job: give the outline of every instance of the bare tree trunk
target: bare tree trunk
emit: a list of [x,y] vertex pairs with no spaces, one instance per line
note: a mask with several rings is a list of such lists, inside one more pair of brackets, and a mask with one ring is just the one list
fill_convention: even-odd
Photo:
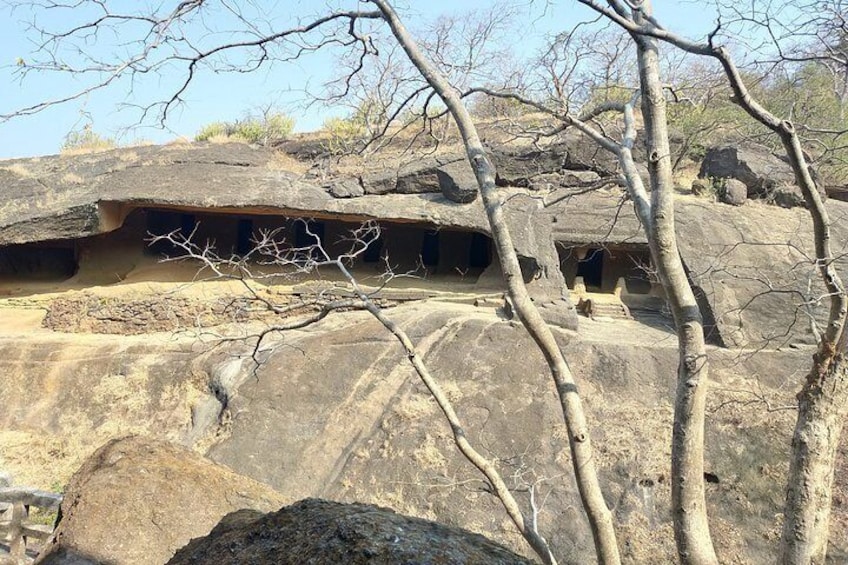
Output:
[[464,142],[470,164],[475,173],[510,296],[520,319],[545,356],[553,377],[568,431],[574,472],[583,505],[588,517],[599,562],[603,564],[619,564],[620,560],[612,516],[603,496],[595,466],[590,436],[582,405],[573,376],[552,334],[531,299],[524,284],[519,264],[495,184],[495,168],[482,145],[473,122],[462,102],[458,93],[434,65],[423,55],[387,0],[370,0],[380,9],[396,38],[413,63],[445,103],[455,120]]
[[687,52],[716,59],[721,65],[734,94],[734,99],[749,115],[779,136],[806,202],[813,225],[816,265],[830,300],[827,326],[823,334],[810,374],[798,395],[799,409],[793,440],[781,545],[781,562],[785,564],[823,563],[826,555],[835,453],[848,408],[848,385],[846,381],[846,321],[848,317],[848,296],[836,267],[830,243],[830,219],[816,185],[809,171],[794,124],[771,113],[752,96],[728,51],[715,43],[712,35],[706,43],[692,42],[661,27],[650,15],[649,2],[631,3],[636,12],[645,12],[648,17],[633,19],[626,17],[622,3],[617,0],[607,0],[609,7],[604,7],[590,0],[578,0],[630,32],[633,37],[665,41]]
[[813,222],[814,239],[818,269],[830,296],[829,318],[809,375],[798,397],[798,414],[792,440],[792,450],[784,510],[784,521],[781,544],[781,564],[824,564],[827,551],[836,453],[848,409],[848,362],[845,357],[847,336],[845,326],[848,308],[844,287],[834,265],[830,242],[830,218],[807,166],[794,126],[785,120],[777,130],[803,193]]
[[790,465],[783,529],[781,563],[786,565],[797,564],[824,564],[827,551],[832,488],[836,454],[848,407],[848,361],[841,355],[831,360],[820,360],[817,354],[812,372],[799,396],[799,411],[792,442],[792,459]]
[[781,120],[769,112],[751,96],[727,51],[719,46],[707,53],[719,60],[732,87],[738,104],[752,117],[779,135],[812,219],[817,268],[830,300],[827,324],[807,380],[798,395],[799,409],[792,441],[792,450],[784,510],[784,524],[781,543],[781,563],[802,565],[824,563],[827,550],[836,451],[848,408],[848,383],[846,361],[846,319],[848,315],[848,297],[834,261],[830,231],[831,221],[823,200],[809,170],[794,124],[787,120]]
[[[675,405],[672,444],[672,505],[675,539],[681,563],[697,565],[717,564],[718,560],[712,543],[706,509],[704,479],[704,439],[705,407],[708,372],[702,317],[680,257],[675,233],[672,167],[667,125],[666,106],[660,74],[657,40],[633,34],[637,46],[642,106],[651,190],[651,222],[648,237],[659,278],[667,294],[675,323],[680,357]],[[650,2],[646,1],[641,8],[650,16]]]

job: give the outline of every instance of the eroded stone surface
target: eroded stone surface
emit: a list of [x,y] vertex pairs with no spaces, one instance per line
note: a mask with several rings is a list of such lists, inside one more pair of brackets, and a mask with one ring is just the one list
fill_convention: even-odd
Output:
[[[463,205],[451,200],[470,201],[474,195],[470,171],[461,152],[451,150],[410,163],[380,162],[362,174],[297,174],[274,165],[273,152],[240,144],[209,145],[198,144],[127,149],[74,157],[51,157],[6,161],[0,167],[0,183],[8,197],[0,212],[0,244],[81,238],[116,229],[129,210],[155,206],[176,210],[209,210],[222,213],[271,214],[352,221],[374,219],[488,233],[488,224],[479,198]],[[746,206],[742,212],[706,201],[680,196],[678,200],[678,234],[685,263],[705,298],[705,317],[714,319],[719,343],[754,346],[765,341],[810,341],[809,313],[798,316],[801,296],[818,297],[818,289],[807,290],[808,270],[802,256],[791,249],[811,249],[810,218],[778,209]],[[569,190],[564,184],[586,181],[610,172],[615,166],[578,137],[543,150],[517,146],[492,148],[504,184],[529,186],[501,188],[516,253],[534,263],[528,282],[531,295],[541,301],[569,300],[557,253],[557,242],[583,246],[645,245],[645,238],[630,205],[619,188],[569,197],[552,206],[544,207],[545,192],[552,191],[551,199]],[[775,196],[774,187],[789,185],[793,179],[786,163],[763,150],[733,147],[716,150],[734,163],[716,160],[716,168],[706,162],[702,174],[739,176],[750,194]],[[558,318],[574,329],[578,321],[569,303]],[[293,148],[294,155],[318,157],[312,144]],[[455,180],[457,190],[447,196],[439,175]],[[833,218],[845,214],[844,203],[830,202]],[[484,275],[492,282],[500,281],[493,265]],[[762,293],[766,281],[779,282],[774,292]],[[840,221],[832,229],[839,238],[845,237]],[[820,307],[811,316],[821,318]],[[733,201],[742,202],[741,191]]]
[[[281,491],[288,501],[311,497],[388,506],[403,513],[473,530],[528,556],[527,547],[507,521],[500,504],[482,490],[479,475],[457,452],[438,409],[416,377],[397,341],[365,312],[349,312],[331,316],[315,326],[282,334],[263,346],[257,371],[250,361],[252,342],[211,348],[212,357],[202,360],[204,348],[192,339],[108,336],[53,337],[36,348],[33,339],[5,338],[3,355],[10,370],[0,391],[3,456],[19,474],[38,465],[45,488],[65,472],[57,461],[94,438],[101,442],[129,430],[209,448],[210,458]],[[563,562],[585,562],[593,559],[591,535],[571,475],[566,433],[548,369],[539,351],[519,323],[505,319],[496,307],[417,301],[392,309],[391,316],[410,333],[428,366],[454,402],[469,436],[501,465],[509,480],[538,481],[546,500],[539,515],[540,527]],[[603,322],[587,320],[580,333],[555,331],[584,400],[604,491],[613,501],[623,551],[631,563],[675,560],[668,506],[670,498],[668,458],[677,362],[676,337],[665,328],[631,321]],[[720,479],[707,485],[709,509],[718,550],[729,559],[754,564],[773,562],[784,478],[793,422],[791,411],[770,411],[750,399],[762,394],[772,407],[792,404],[795,389],[786,379],[801,379],[810,362],[811,349],[767,350],[752,356],[710,347],[712,392],[708,407],[706,470]],[[844,512],[835,506],[832,554],[837,561],[845,556]],[[834,494],[844,500],[846,474],[838,474]],[[207,427],[198,425],[206,402],[214,409]],[[151,488],[139,479],[136,496],[151,499]]]

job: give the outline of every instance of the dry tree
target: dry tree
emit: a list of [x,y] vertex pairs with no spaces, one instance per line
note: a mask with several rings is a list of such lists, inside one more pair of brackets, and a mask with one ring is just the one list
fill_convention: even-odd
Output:
[[[272,323],[250,338],[254,341],[251,356],[255,363],[261,364],[259,353],[263,343],[270,335],[307,327],[320,321],[332,313],[355,310],[366,310],[398,341],[409,363],[438,406],[450,427],[454,443],[461,454],[485,476],[491,493],[499,499],[510,519],[533,550],[544,563],[553,565],[557,562],[547,542],[538,529],[539,506],[535,498],[535,483],[524,486],[530,496],[530,512],[523,511],[495,464],[473,446],[449,397],[427,366],[423,355],[407,332],[379,304],[379,294],[383,286],[372,289],[363,286],[353,274],[352,265],[367,252],[370,246],[379,239],[381,230],[377,222],[368,222],[353,230],[345,241],[350,246],[347,251],[334,256],[330,254],[320,235],[311,228],[308,221],[299,219],[305,233],[311,243],[295,247],[285,240],[282,229],[261,231],[253,241],[250,250],[244,254],[219,255],[212,243],[195,241],[195,231],[187,234],[178,231],[152,236],[151,244],[164,242],[173,247],[174,253],[164,261],[194,261],[213,279],[239,281],[247,291],[248,301],[255,308],[283,319],[280,323]],[[333,269],[342,275],[342,282],[320,290],[307,300],[283,305],[261,291],[260,285],[277,282],[282,278],[289,279],[313,275],[321,270]],[[391,271],[389,257],[384,257],[386,268],[381,276],[384,285],[400,275]]]

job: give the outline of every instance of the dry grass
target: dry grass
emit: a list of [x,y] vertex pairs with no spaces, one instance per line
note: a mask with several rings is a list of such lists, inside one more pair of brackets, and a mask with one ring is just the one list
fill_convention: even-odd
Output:
[[282,151],[274,151],[272,156],[267,165],[268,169],[275,171],[282,171],[300,174],[305,174],[310,168],[310,164],[296,159]]
[[700,165],[695,163],[686,163],[674,172],[674,182],[677,188],[678,192],[687,193],[691,193],[691,189],[692,181],[697,178],[700,167]]
[[15,484],[50,490],[60,490],[90,451],[85,449],[76,454],[72,453],[77,447],[71,447],[72,440],[62,437],[46,435],[42,433],[12,430],[0,430],[0,443],[3,447],[0,465],[6,471],[11,473],[13,482]]
[[[50,490],[60,490],[89,455],[100,446],[111,439],[132,434],[148,435],[178,442],[184,429],[190,425],[191,404],[196,401],[201,388],[189,380],[173,383],[165,387],[158,396],[151,393],[150,358],[142,358],[129,374],[108,374],[92,383],[86,406],[64,410],[58,418],[60,433],[55,434],[42,429],[0,430],[0,468],[11,473],[15,483]],[[44,394],[49,397],[56,392],[45,389]],[[95,415],[110,415],[105,419]]]
[[60,150],[60,155],[65,156],[71,156],[95,154],[110,151],[117,148],[113,142],[107,140],[101,142],[82,145]]
[[34,200],[26,199],[10,199],[4,202],[0,203],[0,215],[11,217],[19,215],[23,218],[28,217],[32,212],[37,210],[56,209],[60,207],[69,205],[69,202],[72,197],[72,191],[61,191],[58,193],[52,190],[48,190],[38,194]]
[[12,173],[22,178],[32,178],[35,176],[33,172],[29,170],[26,166],[16,163],[11,165],[7,166],[0,167],[0,170],[4,170]]
[[138,153],[135,151],[128,151],[119,153],[118,158],[121,161],[125,163],[133,163],[138,161],[139,157]]
[[140,138],[121,146],[125,148],[145,147],[157,145],[154,141],[148,139]]
[[84,178],[74,173],[67,173],[63,175],[61,179],[63,183],[70,184],[80,185],[86,182]]
[[425,468],[437,471],[443,469],[447,466],[448,460],[441,452],[439,445],[445,445],[444,441],[437,442],[430,434],[426,434],[423,443],[413,451],[413,458]]
[[239,143],[246,144],[248,143],[246,139],[238,135],[228,135],[220,134],[209,137],[206,142],[214,144],[235,143]]
[[168,148],[182,148],[193,143],[193,140],[189,138],[184,136],[180,136],[163,144],[163,147]]
[[410,421],[423,420],[431,417],[435,413],[436,405],[431,396],[423,394],[413,394],[403,400],[395,409],[395,413],[404,421]]

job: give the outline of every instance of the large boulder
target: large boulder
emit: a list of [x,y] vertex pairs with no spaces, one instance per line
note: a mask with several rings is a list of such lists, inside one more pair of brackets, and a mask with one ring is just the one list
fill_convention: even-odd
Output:
[[[364,194],[375,195],[393,193],[410,194],[440,193],[452,202],[466,204],[474,201],[477,196],[477,183],[473,172],[464,155],[459,153],[454,153],[443,156],[430,158],[402,166],[364,175],[359,179]],[[337,194],[338,189],[331,189],[333,196],[342,197],[348,194]]]
[[450,177],[457,175],[463,177],[453,182],[467,184],[468,175],[473,175],[463,153],[451,153],[437,157],[432,157],[401,165],[389,165],[378,171],[365,174],[359,179],[365,194],[376,195],[392,193],[405,194],[420,194],[444,192],[442,176],[446,175]]
[[721,199],[724,203],[736,206],[742,206],[748,199],[747,186],[740,180],[733,178],[728,178],[725,183],[724,189],[721,194]]
[[534,187],[540,177],[547,178],[549,174],[562,173],[565,186],[579,179],[574,176],[575,171],[591,171],[603,176],[614,174],[618,169],[618,163],[613,155],[579,133],[571,132],[555,144],[542,148],[534,148],[507,145],[495,147],[490,151],[497,170],[497,181],[500,186]]
[[826,191],[829,198],[836,199],[834,200],[848,201],[848,186],[844,185],[831,185],[826,187]]
[[265,516],[256,512],[242,511],[228,516],[205,537],[194,540],[176,554],[168,565],[206,564],[236,565],[241,564],[268,565],[342,563],[350,565],[389,563],[400,565],[426,563],[528,565],[532,562],[481,536],[459,528],[450,527],[422,519],[404,516],[387,509],[365,504],[345,504],[315,499],[307,499]]
[[182,447],[138,436],[131,436],[110,441],[94,453],[73,476],[66,490],[59,525],[47,549],[37,562],[46,565],[112,563],[118,564],[159,565],[173,556],[174,552],[193,538],[207,534],[225,514],[244,508],[266,511],[278,508],[286,502],[281,495],[267,486],[237,474]]
[[[490,148],[490,154],[497,171],[496,183],[500,186],[521,187],[535,189],[569,186],[599,179],[600,175],[608,176],[617,170],[617,162],[611,154],[580,135],[570,134],[555,144],[542,148],[523,145],[498,145]],[[459,203],[472,202],[476,197],[477,188],[475,176],[463,152],[453,152],[396,166],[388,165],[377,171],[373,171],[362,175],[360,181],[366,195],[378,195],[392,193],[404,194],[441,193],[449,200]]]
[[[766,147],[754,144],[714,146],[707,151],[698,176],[702,178],[737,179],[746,185],[748,198],[759,198],[783,207],[805,206],[804,198],[797,184],[793,170],[786,159],[774,154]],[[824,191],[820,189],[821,196],[826,197]]]
[[463,160],[441,166],[437,171],[437,175],[440,189],[442,194],[449,200],[457,203],[464,204],[472,202],[477,198],[478,190],[478,184],[474,173],[467,160]]

